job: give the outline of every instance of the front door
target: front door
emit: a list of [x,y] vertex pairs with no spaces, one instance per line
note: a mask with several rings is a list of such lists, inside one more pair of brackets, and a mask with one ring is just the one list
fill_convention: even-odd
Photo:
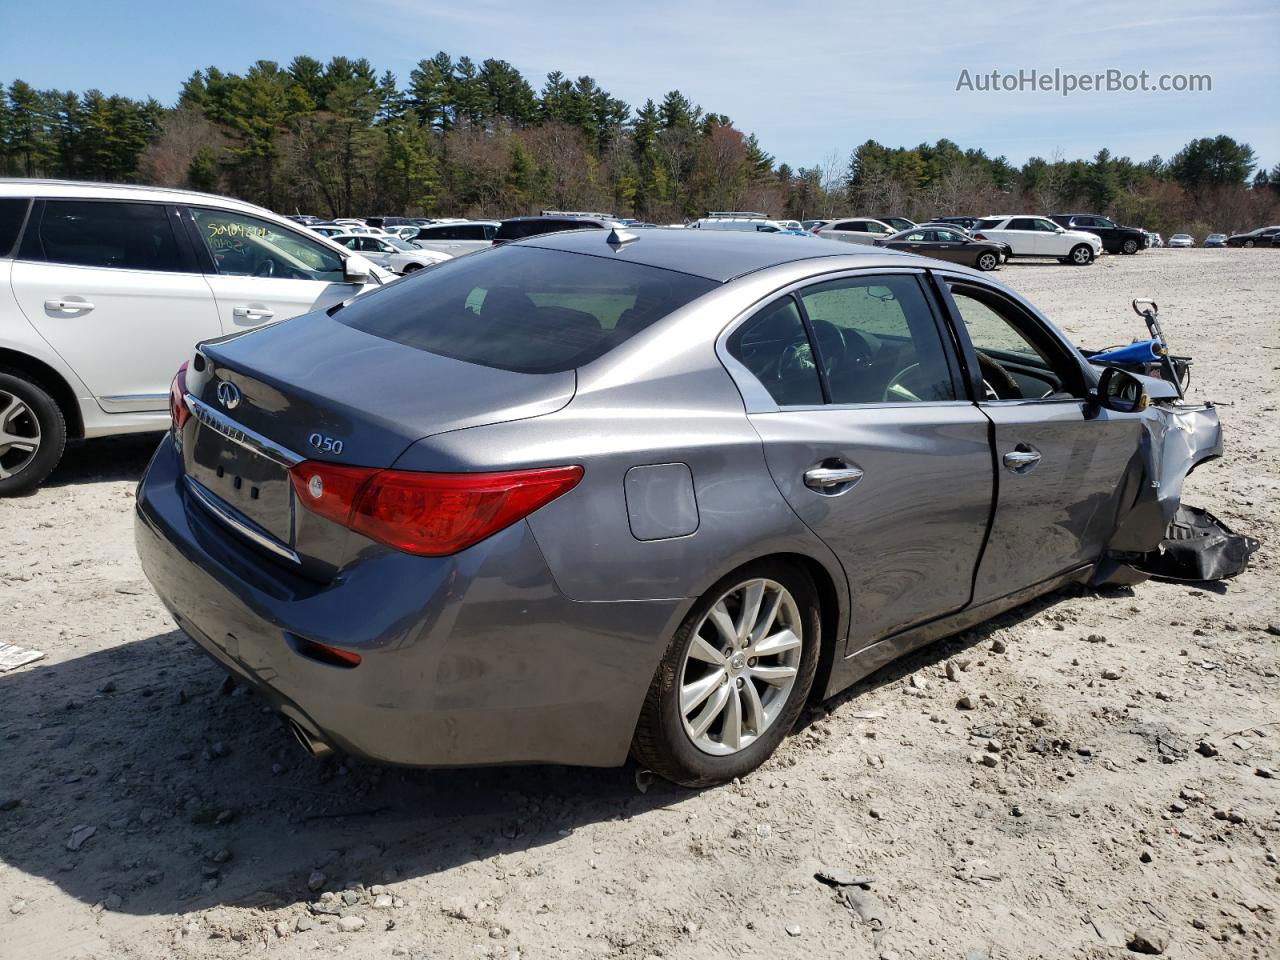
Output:
[[732,333],[728,349],[760,380],[778,405],[775,410],[748,413],[763,441],[767,463],[776,484],[798,515],[839,556],[850,583],[850,653],[919,622],[960,609],[969,603],[973,575],[985,536],[992,499],[992,467],[987,420],[971,402],[959,399],[957,368],[945,346],[929,296],[917,273],[859,274],[805,287],[768,305]]
[[175,231],[177,211],[163,204],[93,200],[52,199],[37,203],[11,274],[12,289],[23,314],[87,387],[108,414],[167,410],[169,382],[199,340],[222,334],[213,297],[184,240]]
[[1079,360],[1039,318],[1014,301],[984,285],[954,279],[949,290],[962,340],[981,376],[979,408],[994,424],[997,496],[991,531],[975,583],[974,603],[1000,597],[1097,561],[1104,549],[1119,509],[1117,496],[1125,470],[1139,447],[1140,415],[1102,411],[1086,399],[1087,385]]
[[362,287],[344,281],[344,260],[338,252],[314,238],[252,215],[222,209],[193,207],[186,212],[187,223],[206,263],[209,284],[215,296],[223,333],[233,333],[336,304],[357,294]]

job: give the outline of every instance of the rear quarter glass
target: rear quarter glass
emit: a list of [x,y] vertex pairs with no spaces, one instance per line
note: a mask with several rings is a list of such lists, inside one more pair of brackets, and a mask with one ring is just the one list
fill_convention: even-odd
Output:
[[27,198],[0,198],[0,257],[8,257],[12,252],[25,219],[31,201]]
[[668,314],[717,287],[717,282],[669,270],[573,253],[518,246],[502,246],[476,256],[454,259],[431,271],[357,299],[335,315],[335,319],[352,328],[420,350],[494,368],[529,374],[558,373],[590,363]]

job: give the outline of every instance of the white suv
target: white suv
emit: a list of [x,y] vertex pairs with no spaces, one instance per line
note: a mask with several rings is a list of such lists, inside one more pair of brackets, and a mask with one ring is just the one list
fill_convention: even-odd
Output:
[[1054,257],[1065,263],[1087,265],[1103,252],[1103,242],[1096,233],[1063,228],[1048,218],[1036,215],[998,215],[984,218],[973,227],[973,239],[1003,242],[1010,247],[1010,257]]
[[813,232],[822,239],[837,240],[874,246],[877,240],[884,240],[898,232],[892,227],[874,218],[856,217],[828,221]]
[[340,302],[396,277],[362,257],[260,207],[227,198],[172,189],[51,181],[0,179],[0,496],[24,492],[39,484],[59,462],[66,439],[163,430],[169,423],[169,382],[196,342],[247,330]]

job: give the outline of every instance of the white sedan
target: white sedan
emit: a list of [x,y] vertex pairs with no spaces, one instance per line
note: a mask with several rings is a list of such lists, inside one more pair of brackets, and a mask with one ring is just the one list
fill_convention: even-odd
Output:
[[1194,239],[1191,235],[1183,233],[1172,235],[1167,244],[1171,248],[1189,248],[1194,246]]
[[389,235],[374,236],[365,234],[340,234],[329,238],[334,242],[358,252],[365,258],[398,274],[405,275],[423,268],[432,266],[452,258],[449,254],[419,248],[397,237]]

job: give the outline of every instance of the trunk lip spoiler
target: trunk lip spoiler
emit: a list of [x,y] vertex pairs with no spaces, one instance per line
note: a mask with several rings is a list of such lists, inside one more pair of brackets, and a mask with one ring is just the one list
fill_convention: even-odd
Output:
[[277,463],[288,469],[307,459],[288,448],[232,420],[190,394],[184,394],[184,400],[188,408],[197,419],[229,440]]

